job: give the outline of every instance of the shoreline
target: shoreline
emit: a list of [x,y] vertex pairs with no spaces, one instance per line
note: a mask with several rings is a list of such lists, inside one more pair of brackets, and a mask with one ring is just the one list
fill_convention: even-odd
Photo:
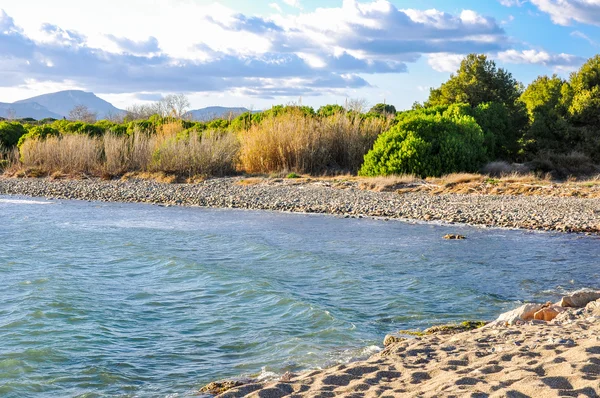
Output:
[[[493,397],[508,396],[520,397],[557,396],[600,396],[600,299],[591,307],[569,308],[550,323],[531,319],[515,324],[496,324],[455,334],[439,327],[434,334],[405,339],[401,333],[386,341],[384,350],[367,359],[298,374],[285,374],[277,379],[245,381],[242,385],[230,384],[219,397],[343,396],[348,397],[413,396],[426,397],[449,396]],[[308,183],[280,180],[251,185],[240,185],[241,178],[215,179],[196,184],[164,184],[145,180],[123,181],[23,179],[0,178],[0,194],[72,200],[102,201],[259,210],[328,214],[347,217],[371,217],[412,222],[457,224],[453,221],[430,219],[407,219],[400,216],[407,208],[416,211],[431,210],[437,203],[442,203],[441,216],[458,203],[464,207],[453,213],[467,218],[494,213],[501,206],[505,211],[518,210],[516,220],[527,218],[527,211],[535,211],[544,221],[562,212],[562,219],[571,223],[568,232],[589,224],[586,211],[597,216],[600,211],[600,199],[590,199],[447,194],[439,195],[362,191],[355,186],[333,187],[322,182]],[[364,210],[386,212],[385,216],[359,213]],[[543,231],[564,231],[558,228],[526,228]],[[490,225],[495,228],[516,228],[512,226]],[[482,226],[465,221],[464,225]],[[530,201],[534,205],[522,209]],[[576,232],[599,233],[589,230]]]
[[419,192],[377,192],[360,189],[357,182],[349,181],[335,184],[324,180],[297,181],[284,179],[264,179],[256,183],[246,184],[243,177],[216,178],[193,184],[175,184],[161,183],[149,180],[114,180],[106,181],[98,179],[76,180],[52,180],[47,178],[27,179],[0,177],[0,194],[59,199],[71,199],[91,201],[145,203],[162,205],[280,211],[294,213],[317,213],[348,217],[370,217],[380,219],[395,219],[407,222],[438,222],[443,224],[530,230],[600,234],[600,199],[554,196],[529,196],[462,194],[435,194]]
[[[220,398],[257,397],[418,397],[548,397],[569,396],[600,397],[600,291],[585,291],[565,297],[587,297],[575,305],[563,302],[552,304],[528,304],[502,315],[485,326],[465,331],[454,331],[445,327],[431,328],[432,334],[390,341],[382,351],[365,360],[347,363],[320,370],[307,371],[298,374],[286,373],[277,380],[264,381],[250,380],[213,382],[202,388],[199,392]],[[556,317],[547,321],[534,319],[530,308],[558,310]]]

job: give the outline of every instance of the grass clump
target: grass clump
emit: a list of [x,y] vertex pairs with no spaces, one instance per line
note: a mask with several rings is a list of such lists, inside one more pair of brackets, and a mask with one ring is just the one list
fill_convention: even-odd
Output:
[[180,177],[190,177],[196,175],[220,176],[235,173],[238,156],[239,143],[234,133],[211,131],[180,137],[176,130],[161,134],[149,135],[142,132],[137,132],[131,135],[117,135],[109,133],[101,137],[93,137],[86,135],[70,135],[50,136],[46,139],[34,138],[25,140],[20,146],[21,166],[25,169],[35,169],[45,175],[57,172],[69,174],[89,174],[108,178],[129,173],[162,173],[166,175]]
[[388,127],[388,119],[378,118],[365,119],[341,113],[319,118],[301,111],[292,111],[281,114],[269,116],[240,134],[241,152],[240,156],[242,169],[249,173],[277,173],[285,170],[300,173],[322,174],[328,171],[336,170],[340,173],[347,172],[355,173],[362,164],[364,155],[370,150],[377,136]]

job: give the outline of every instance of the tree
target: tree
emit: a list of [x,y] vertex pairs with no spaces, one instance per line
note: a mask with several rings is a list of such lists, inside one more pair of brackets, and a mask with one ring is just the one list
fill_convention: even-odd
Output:
[[134,104],[126,108],[124,120],[126,122],[130,122],[136,120],[145,120],[149,119],[152,115],[157,114],[157,110],[154,104]]
[[514,79],[510,73],[501,68],[497,68],[495,62],[487,59],[486,55],[469,54],[461,63],[460,67],[456,73],[451,75],[449,80],[436,89],[431,89],[426,106],[447,105],[458,103],[467,103],[473,107],[482,103],[497,102],[512,107],[518,101],[522,91],[521,85]]
[[397,112],[395,107],[392,105],[387,104],[383,103],[379,103],[374,106],[370,109],[369,113],[374,113],[387,116],[389,115],[394,116]]
[[563,90],[567,90],[565,86],[569,84],[566,81],[559,77],[556,74],[551,77],[545,76],[540,76],[530,84],[522,94],[520,99],[526,106],[530,120],[535,122],[536,114],[541,112],[545,112],[551,109],[554,109],[564,114],[566,113],[565,104],[563,100]]
[[83,105],[77,105],[70,111],[68,116],[69,120],[76,121],[81,121],[87,123],[95,123],[97,118],[97,113],[91,111],[87,106]]
[[163,106],[163,116],[170,117],[177,119],[183,119],[186,115],[190,107],[190,103],[187,97],[183,94],[171,94],[173,95],[168,95],[159,101]]
[[570,91],[568,82],[553,74],[552,77],[540,76],[530,84],[521,96],[521,100],[526,106],[530,124],[524,136],[523,143],[526,157],[531,159],[543,152],[548,153],[563,153],[572,151],[577,144],[574,140],[573,131],[570,127],[567,118],[568,107],[563,94]]
[[17,118],[17,114],[15,109],[13,108],[8,108],[6,111],[6,119],[12,121],[16,119]]
[[[526,109],[520,98],[522,91],[522,85],[515,80],[510,73],[501,68],[497,68],[495,62],[482,55],[470,54],[461,63],[460,67],[456,73],[451,75],[449,80],[436,89],[432,89],[428,100],[424,106],[437,106],[464,103],[470,105],[474,111],[473,115],[481,125],[481,118],[488,119],[496,119],[493,123],[497,126],[500,119],[506,119],[502,124],[503,130],[487,129],[485,125],[480,126],[486,131],[486,142],[489,148],[489,153],[492,157],[513,160],[518,156],[519,144],[528,123]],[[496,104],[485,109],[480,109],[485,104]],[[499,111],[499,115],[491,115],[490,112]]]
[[563,91],[565,97],[565,101],[569,106],[568,110],[573,122],[579,125],[596,126],[600,127],[600,55],[597,55],[590,59],[577,71],[571,74],[570,79],[570,88]]
[[368,107],[368,102],[366,99],[362,98],[357,98],[355,99],[350,99],[346,101],[346,105],[345,107],[347,111],[353,112],[361,114],[365,112]]

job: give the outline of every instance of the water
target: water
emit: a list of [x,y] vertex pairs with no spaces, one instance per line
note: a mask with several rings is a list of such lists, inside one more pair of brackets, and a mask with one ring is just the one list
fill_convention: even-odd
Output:
[[[329,216],[189,208],[169,208],[132,204],[111,204],[0,197],[0,397],[106,396],[141,397],[193,395],[204,383],[224,377],[276,373],[321,367],[374,353],[386,333],[399,329],[420,328],[453,320],[488,319],[527,300],[553,300],[563,292],[600,285],[600,241],[594,237],[405,223],[396,221],[344,219]],[[448,232],[468,235],[467,241],[445,241],[440,238]]]

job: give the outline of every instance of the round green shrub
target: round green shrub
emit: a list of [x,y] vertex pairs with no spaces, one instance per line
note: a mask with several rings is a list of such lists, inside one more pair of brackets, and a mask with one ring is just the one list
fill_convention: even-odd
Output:
[[22,124],[13,122],[0,122],[0,144],[7,148],[14,147],[18,143],[20,138],[27,133],[27,131]]
[[416,111],[411,114],[405,114],[402,121],[380,136],[376,141],[372,150],[365,155],[365,160],[359,174],[363,176],[372,176],[402,174],[413,174],[423,177],[440,175],[455,172],[474,172],[486,161],[486,153],[484,145],[484,134],[474,118],[463,115],[449,116]]

